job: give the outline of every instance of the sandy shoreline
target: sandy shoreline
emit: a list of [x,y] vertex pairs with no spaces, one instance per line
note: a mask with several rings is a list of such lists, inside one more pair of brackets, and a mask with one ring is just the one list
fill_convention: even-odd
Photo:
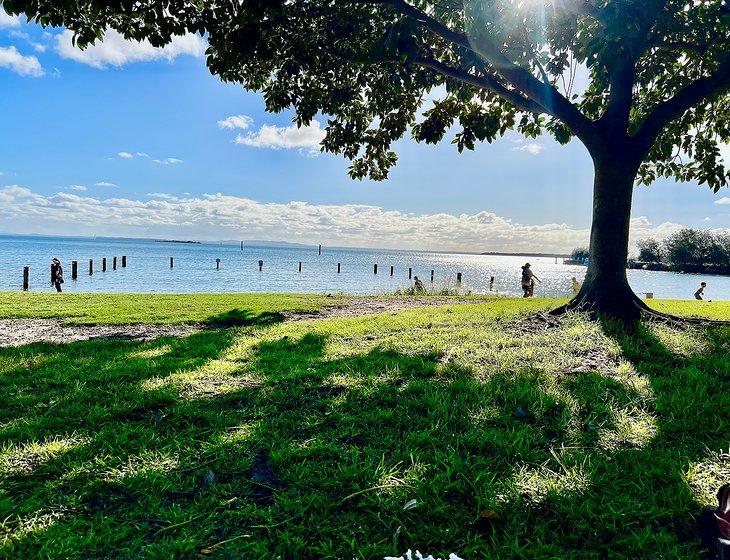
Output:
[[[175,324],[75,325],[65,323],[59,319],[1,319],[0,324],[0,347],[15,347],[35,343],[54,343],[63,344],[80,341],[99,339],[121,339],[142,341],[155,339],[164,336],[183,336],[209,329],[218,328],[214,325],[203,323]],[[388,297],[354,297],[312,313],[294,313],[284,314],[284,321],[320,320],[332,318],[354,317],[382,313],[389,313],[411,308],[474,303],[475,300],[452,298],[415,298],[403,299]]]

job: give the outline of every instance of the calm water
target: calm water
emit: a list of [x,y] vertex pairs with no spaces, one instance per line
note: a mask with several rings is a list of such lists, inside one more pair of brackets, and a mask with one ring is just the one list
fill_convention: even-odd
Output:
[[[87,239],[23,236],[0,236],[0,291],[21,290],[23,266],[30,266],[30,289],[34,291],[50,291],[49,269],[51,257],[57,256],[65,266],[65,291],[182,293],[187,292],[272,292],[380,294],[408,286],[408,267],[428,284],[431,269],[435,271],[435,285],[454,284],[457,271],[463,274],[462,288],[477,293],[488,293],[490,276],[495,276],[494,292],[520,296],[520,266],[528,259],[542,283],[537,286],[536,295],[564,295],[569,293],[571,276],[582,280],[585,267],[556,264],[553,258],[491,256],[364,249],[325,249],[319,257],[316,248],[276,248],[247,245],[242,252],[238,245],[157,243],[149,240],[115,239]],[[702,279],[708,282],[707,295],[709,299],[730,300],[730,277],[708,276],[629,270],[629,282],[636,292],[652,292],[659,298],[689,299]],[[71,260],[79,262],[79,279],[71,281]],[[112,256],[120,257],[118,270],[112,271]],[[94,275],[88,276],[89,259],[94,259]],[[127,255],[127,268],[121,269],[121,255]],[[107,257],[108,271],[101,271],[103,257]],[[258,259],[264,260],[263,272],[258,272]],[[214,269],[216,258],[221,259],[221,270]],[[173,271],[168,267],[171,255],[175,265]],[[373,275],[373,265],[378,263],[378,275]],[[302,261],[302,272],[298,273],[298,262]],[[337,263],[341,263],[341,273],[337,275]],[[394,276],[390,276],[390,266],[394,267]]]

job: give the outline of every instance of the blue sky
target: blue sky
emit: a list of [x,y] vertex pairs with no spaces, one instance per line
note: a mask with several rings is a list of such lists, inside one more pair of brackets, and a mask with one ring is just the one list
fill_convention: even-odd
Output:
[[[592,165],[580,143],[561,147],[547,138],[525,141],[514,135],[461,155],[447,142],[434,147],[403,140],[397,144],[400,161],[387,182],[351,181],[346,174],[347,160],[314,152],[320,129],[291,130],[291,114],[266,115],[260,95],[220,81],[208,73],[201,55],[205,45],[200,37],[185,37],[164,51],[125,42],[108,34],[105,44],[82,53],[71,46],[69,34],[59,29],[44,30],[4,15],[0,16],[0,81],[3,127],[0,155],[0,232],[193,237],[197,239],[274,239],[327,244],[469,250],[565,250],[585,242],[590,224]],[[680,226],[730,228],[730,200],[727,190],[717,194],[697,185],[664,180],[635,190],[633,237],[670,233]]]

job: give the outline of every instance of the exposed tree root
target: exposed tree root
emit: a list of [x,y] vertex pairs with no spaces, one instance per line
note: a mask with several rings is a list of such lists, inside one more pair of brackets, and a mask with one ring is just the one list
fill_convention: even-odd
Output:
[[730,326],[730,321],[695,317],[678,316],[661,312],[651,308],[637,295],[632,293],[629,302],[622,305],[617,305],[612,308],[602,310],[586,298],[578,296],[567,303],[549,312],[553,316],[559,316],[572,311],[586,313],[593,319],[597,319],[602,316],[629,325],[645,320],[664,323],[676,327],[680,327],[688,325],[701,326]]

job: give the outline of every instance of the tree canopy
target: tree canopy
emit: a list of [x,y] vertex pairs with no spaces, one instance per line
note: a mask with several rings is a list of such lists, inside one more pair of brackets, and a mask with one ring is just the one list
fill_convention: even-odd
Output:
[[[397,159],[391,145],[410,132],[417,141],[437,143],[455,127],[453,142],[462,151],[514,129],[530,138],[546,132],[563,144],[577,135],[595,157],[611,140],[639,158],[638,179],[647,184],[660,176],[703,182],[716,190],[728,184],[730,173],[720,159],[719,144],[730,139],[730,1],[726,0],[73,0],[0,0],[8,13],[24,13],[41,25],[63,25],[73,30],[80,46],[99,40],[110,26],[130,39],[147,39],[157,47],[168,43],[172,36],[191,32],[205,34],[209,42],[207,65],[220,78],[263,92],[269,112],[293,107],[298,125],[307,124],[320,112],[329,118],[323,149],[352,159],[351,176],[384,179]],[[591,80],[585,91],[576,91],[576,72],[587,72]]]

